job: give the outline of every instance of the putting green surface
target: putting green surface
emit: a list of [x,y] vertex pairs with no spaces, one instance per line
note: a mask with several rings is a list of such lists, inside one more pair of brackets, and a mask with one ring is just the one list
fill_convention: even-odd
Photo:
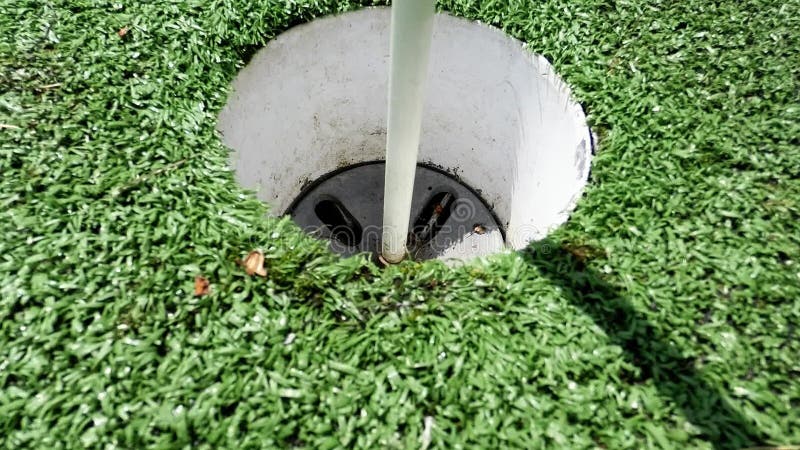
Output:
[[[214,125],[231,81],[251,53],[286,28],[322,15],[358,8],[358,4],[332,1],[170,0],[0,0],[0,446],[8,448],[275,448],[739,448],[759,444],[800,444],[800,1],[443,1],[440,8],[501,27],[550,59],[584,106],[599,140],[590,183],[570,222],[527,250],[451,269],[437,263],[406,263],[381,271],[363,258],[339,260],[286,220],[265,219],[266,207],[235,184]],[[258,247],[265,252],[267,276],[248,275],[236,261]],[[211,293],[195,297],[195,277],[208,278]]]

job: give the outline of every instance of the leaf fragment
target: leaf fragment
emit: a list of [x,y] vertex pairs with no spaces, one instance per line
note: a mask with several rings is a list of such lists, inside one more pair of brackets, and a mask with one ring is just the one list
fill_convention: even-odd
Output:
[[264,253],[260,250],[252,250],[247,256],[244,260],[239,262],[245,269],[246,273],[249,275],[258,275],[266,278],[267,273],[264,267]]
[[208,279],[202,276],[198,275],[195,279],[194,284],[194,295],[198,297],[208,295],[210,292],[210,283]]

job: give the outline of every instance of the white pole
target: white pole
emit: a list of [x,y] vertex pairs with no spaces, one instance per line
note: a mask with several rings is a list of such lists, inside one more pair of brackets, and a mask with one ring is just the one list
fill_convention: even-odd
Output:
[[410,214],[420,135],[425,80],[427,75],[436,0],[394,0],[392,7],[390,52],[391,64],[389,82],[389,104],[387,134],[382,245],[382,256],[388,263],[398,263],[404,259],[406,252],[406,241],[409,228]]

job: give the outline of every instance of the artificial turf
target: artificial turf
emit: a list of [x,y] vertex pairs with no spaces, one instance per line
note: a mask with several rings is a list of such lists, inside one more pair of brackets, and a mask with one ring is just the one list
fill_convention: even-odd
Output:
[[[252,448],[295,447],[428,448],[737,448],[759,444],[800,444],[800,1],[720,0],[441,1],[439,8],[500,27],[550,59],[582,103],[599,138],[590,183],[570,222],[527,250],[453,268],[434,262],[378,269],[364,258],[338,259],[286,220],[265,218],[266,207],[236,185],[226,163],[228,153],[213,129],[231,80],[254,50],[291,25],[364,5],[330,0],[0,0],[0,446],[7,448]],[[250,276],[235,262],[257,247],[265,250],[267,277]],[[210,295],[194,296],[194,279],[200,274],[210,281]]]

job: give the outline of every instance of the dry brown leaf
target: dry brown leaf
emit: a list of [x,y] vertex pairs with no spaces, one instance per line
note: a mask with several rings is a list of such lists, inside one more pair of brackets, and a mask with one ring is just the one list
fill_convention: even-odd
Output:
[[202,276],[197,275],[195,279],[194,286],[194,296],[204,296],[210,294],[210,283],[208,279]]
[[128,34],[129,30],[130,29],[126,26],[119,29],[117,33],[120,38],[124,37]]
[[264,256],[262,251],[258,250],[252,250],[243,261],[240,261],[240,264],[244,267],[247,274],[249,275],[253,275],[255,274],[266,278],[267,273],[264,267]]

